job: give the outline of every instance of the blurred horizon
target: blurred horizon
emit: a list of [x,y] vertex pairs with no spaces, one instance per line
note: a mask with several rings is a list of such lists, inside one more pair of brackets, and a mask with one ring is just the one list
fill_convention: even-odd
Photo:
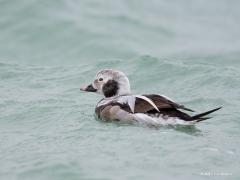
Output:
[[210,2],[206,0],[196,1],[158,1],[154,0],[149,2],[145,1],[113,1],[105,0],[100,2],[93,0],[76,0],[46,1],[27,0],[23,1],[1,1],[0,39],[1,43],[0,48],[0,62],[16,62],[32,64],[40,64],[51,65],[63,63],[66,64],[77,64],[86,61],[92,61],[126,60],[148,55],[157,58],[163,58],[173,61],[176,59],[192,59],[209,57],[230,56],[239,56],[240,50],[239,30],[240,28],[239,18],[240,20],[239,10],[240,2],[235,0],[230,1],[224,0]]

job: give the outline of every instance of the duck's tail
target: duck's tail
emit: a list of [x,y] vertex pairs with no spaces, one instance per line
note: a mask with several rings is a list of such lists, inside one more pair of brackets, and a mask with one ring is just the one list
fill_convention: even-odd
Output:
[[193,121],[198,122],[208,119],[212,118],[210,117],[205,117],[205,116],[218,110],[222,108],[223,107],[218,107],[218,108],[211,110],[210,110],[206,112],[201,113],[191,117],[189,120],[189,121]]

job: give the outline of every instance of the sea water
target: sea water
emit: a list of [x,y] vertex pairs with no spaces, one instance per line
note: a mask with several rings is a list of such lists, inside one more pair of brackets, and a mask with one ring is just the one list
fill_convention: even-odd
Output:
[[[181,0],[148,0],[125,0],[119,1],[101,0],[53,0],[49,1],[25,0],[0,0],[0,180],[125,180],[194,179],[240,179],[240,173],[240,67],[240,1],[234,0]],[[132,92],[136,94],[157,93],[166,95],[199,113],[222,105],[222,109],[212,114],[213,118],[193,126],[166,126],[154,128],[103,122],[97,119],[94,114],[95,105],[103,97],[93,93],[82,93],[79,89],[81,85],[91,83],[96,72],[105,68],[111,68],[123,71],[130,79]]]

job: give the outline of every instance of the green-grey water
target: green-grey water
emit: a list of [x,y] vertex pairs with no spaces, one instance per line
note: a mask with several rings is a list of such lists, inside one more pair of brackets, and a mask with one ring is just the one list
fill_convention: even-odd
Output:
[[[240,179],[240,117],[239,113],[240,99],[240,2],[236,0],[175,0],[171,1],[163,0],[125,0],[119,1],[101,0],[53,0],[49,1],[25,0],[0,0],[0,180],[7,180],[61,180],[120,180],[197,179]],[[190,127],[185,126],[152,128],[101,122],[94,117],[95,105],[101,97],[94,94],[80,93],[79,87],[92,81],[95,73],[104,68],[111,68],[120,70],[126,73],[130,80],[133,93],[158,93],[166,95],[187,106],[200,112],[223,105],[221,110],[213,114],[213,118]]]

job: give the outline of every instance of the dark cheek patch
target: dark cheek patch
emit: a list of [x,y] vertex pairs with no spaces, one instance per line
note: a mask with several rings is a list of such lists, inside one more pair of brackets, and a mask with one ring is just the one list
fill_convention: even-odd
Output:
[[117,94],[119,87],[118,88],[118,83],[114,80],[109,80],[105,85],[104,83],[102,90],[105,97],[111,97]]

